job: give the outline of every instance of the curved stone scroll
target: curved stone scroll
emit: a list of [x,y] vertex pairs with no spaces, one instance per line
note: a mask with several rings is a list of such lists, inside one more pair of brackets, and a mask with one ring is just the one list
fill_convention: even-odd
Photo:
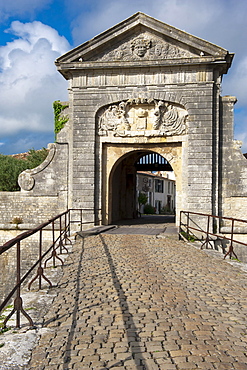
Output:
[[49,143],[51,144],[48,144],[47,148],[49,152],[46,158],[40,165],[35,168],[26,170],[21,173],[18,178],[18,183],[21,189],[24,190],[28,191],[32,190],[35,184],[35,180],[33,176],[42,171],[49,165],[54,157],[56,150],[56,145],[53,143]]
[[103,136],[111,135],[124,137],[131,136],[168,136],[185,134],[187,129],[186,120],[188,113],[183,107],[172,103],[160,100],[140,98],[135,99],[131,99],[107,106],[100,111],[97,118],[98,128],[98,135]]

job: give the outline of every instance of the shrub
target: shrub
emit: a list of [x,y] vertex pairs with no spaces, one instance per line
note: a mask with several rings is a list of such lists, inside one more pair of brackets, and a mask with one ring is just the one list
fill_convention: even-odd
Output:
[[68,106],[69,105],[64,105],[58,100],[59,101],[54,101],[53,105],[54,115],[54,123],[55,141],[57,137],[57,135],[62,129],[68,121],[69,119],[68,115],[64,115],[63,112]]
[[155,214],[156,212],[155,213],[155,208],[151,205],[150,204],[146,204],[144,207],[144,213],[147,214]]
[[0,191],[15,191],[19,190],[19,186],[17,180],[19,175],[22,171],[26,169],[24,161],[13,157],[0,154]]
[[31,149],[28,153],[25,158],[21,158],[21,159],[13,157],[14,156],[0,154],[0,191],[16,191],[20,190],[18,183],[18,177],[20,173],[27,169],[31,169],[36,167],[43,162],[46,157],[48,153],[48,149],[42,148],[44,149],[38,150]]

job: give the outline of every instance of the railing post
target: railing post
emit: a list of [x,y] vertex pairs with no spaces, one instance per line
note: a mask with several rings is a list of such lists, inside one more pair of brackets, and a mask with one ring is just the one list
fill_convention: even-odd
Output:
[[229,255],[230,255],[230,259],[232,258],[232,254],[234,254],[235,258],[238,259],[237,256],[233,250],[233,242],[234,226],[234,221],[236,220],[232,219],[231,232],[231,236],[229,249],[227,253],[225,254],[224,259]]
[[41,261],[42,255],[42,229],[40,230],[39,245],[39,257],[40,261],[39,262],[39,266],[38,268],[40,272],[39,277],[39,289],[41,289],[41,277],[43,272],[42,263],[42,259]]
[[180,211],[179,227],[179,241],[181,238],[181,234],[180,236],[182,229],[182,211]]
[[16,254],[16,284],[17,288],[16,293],[16,297],[14,301],[14,307],[10,314],[6,317],[3,323],[3,328],[5,328],[7,322],[10,318],[16,311],[16,328],[20,328],[21,325],[20,320],[20,313],[22,313],[26,318],[29,322],[30,326],[33,327],[34,325],[32,320],[30,316],[24,311],[22,302],[21,293],[21,259],[20,244],[20,240],[18,240],[16,244],[16,249],[17,247]]
[[52,283],[50,281],[44,274],[44,270],[42,266],[42,229],[43,231],[42,227],[40,230],[39,237],[39,262],[38,266],[37,275],[32,279],[28,285],[28,290],[30,290],[30,288],[33,282],[38,278],[39,278],[39,289],[40,291],[42,287],[41,284],[41,280],[42,276],[49,284],[51,288],[52,287]]
[[70,232],[71,218],[71,209],[69,209],[68,218],[68,229],[69,235],[70,237]]
[[64,223],[65,235],[65,239],[66,241],[68,236],[67,233],[67,216],[68,212],[67,211],[64,215]]
[[186,230],[186,234],[188,238],[189,235],[189,212],[187,212],[187,219]]
[[55,246],[55,230],[54,219],[52,222],[52,228],[53,244],[53,250],[52,254],[53,260],[53,268],[57,267],[56,266],[55,261],[55,253],[56,255]]
[[207,223],[206,238],[204,243],[203,241],[203,244],[201,246],[201,250],[202,250],[204,245],[206,245],[206,249],[208,249],[208,243],[210,243],[209,239],[209,235],[210,221],[210,215],[207,215]]
[[234,226],[234,219],[232,219],[231,233],[231,237],[230,248],[229,247],[230,251],[230,258],[232,257],[233,247],[233,240]]
[[14,302],[14,305],[16,309],[16,327],[19,328],[20,328],[20,311],[22,304],[22,299],[20,293],[20,276],[21,268],[20,263],[21,259],[20,252],[20,241],[18,241],[17,244],[17,262],[16,279],[17,289],[16,298]]
[[80,209],[80,231],[82,231],[82,209]]
[[59,220],[59,224],[60,234],[59,239],[60,253],[62,253],[62,248],[63,244],[62,239],[62,220],[60,215]]
[[209,234],[210,222],[210,215],[208,215],[207,220],[207,228],[206,243],[206,249],[208,249],[209,238]]
[[55,245],[58,240],[59,240],[58,249],[60,246],[60,234],[56,241],[55,236],[55,219],[59,218],[60,221],[61,219],[61,215],[58,216],[60,217],[57,217],[51,221],[52,223],[52,252],[51,257],[48,258],[45,262],[44,266],[46,269],[47,263],[51,258],[53,261],[53,265],[54,269],[56,267],[56,263],[55,262],[57,258],[61,263],[63,266],[64,264],[63,260],[59,257],[58,256],[56,252],[56,248]]

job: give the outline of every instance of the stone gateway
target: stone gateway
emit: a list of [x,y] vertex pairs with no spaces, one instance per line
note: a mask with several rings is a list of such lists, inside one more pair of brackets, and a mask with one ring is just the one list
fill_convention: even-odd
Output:
[[[136,164],[140,157],[149,153],[157,153],[168,161],[176,175],[176,211],[187,210],[223,216],[246,218],[247,194],[247,163],[239,148],[240,144],[233,140],[233,108],[236,101],[235,97],[220,95],[222,78],[231,66],[233,54],[220,47],[138,12],[129,18],[58,58],[55,63],[59,72],[68,80],[69,106],[63,113],[70,118],[57,137],[57,143],[50,146],[50,153],[45,163],[37,169],[23,172],[20,177],[21,192],[15,195],[20,201],[15,201],[15,213],[23,217],[31,225],[34,212],[38,209],[44,220],[69,208],[83,208],[85,220],[92,224],[108,224],[123,218],[132,218],[136,216]],[[21,206],[22,202],[31,211],[28,216]],[[9,222],[10,215],[5,215],[5,223]],[[2,206],[5,195],[1,195]]]

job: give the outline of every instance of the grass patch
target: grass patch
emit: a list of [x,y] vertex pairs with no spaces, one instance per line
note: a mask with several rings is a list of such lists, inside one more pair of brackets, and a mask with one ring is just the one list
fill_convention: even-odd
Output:
[[232,257],[231,260],[237,262],[242,263],[242,261],[234,257]]
[[191,242],[195,242],[197,240],[195,236],[190,234],[183,231],[179,232],[181,233],[181,235],[189,241]]
[[0,335],[3,334],[11,329],[12,328],[6,327],[4,328],[0,327]]

